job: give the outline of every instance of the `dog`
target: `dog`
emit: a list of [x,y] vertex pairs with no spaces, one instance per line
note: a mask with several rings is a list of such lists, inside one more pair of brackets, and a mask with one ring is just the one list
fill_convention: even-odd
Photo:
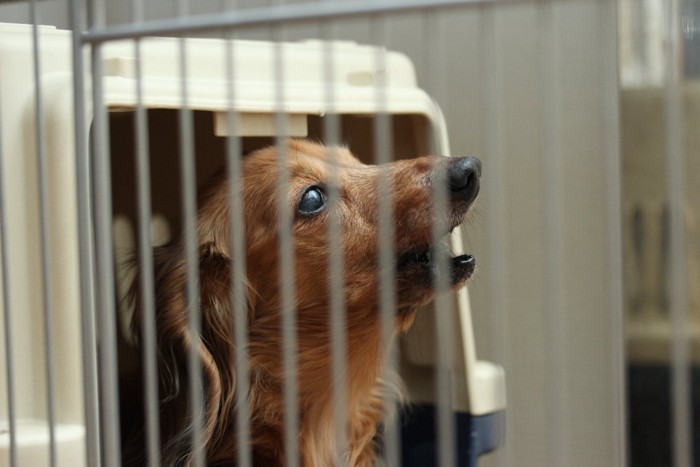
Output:
[[[348,149],[297,139],[286,141],[285,159],[290,181],[286,193],[278,192],[278,152],[276,146],[258,150],[242,158],[242,188],[245,246],[248,342],[247,353],[250,368],[248,407],[253,465],[274,467],[285,465],[282,336],[278,210],[282,196],[292,224],[298,362],[297,367],[300,465],[304,467],[327,467],[339,459],[350,467],[370,467],[376,458],[378,432],[385,413],[381,396],[386,349],[382,340],[379,285],[378,197],[380,180],[389,180],[392,192],[396,304],[394,336],[409,329],[419,308],[435,297],[436,255],[443,255],[450,276],[444,280],[453,291],[465,285],[475,270],[475,259],[470,255],[453,256],[446,247],[433,244],[433,222],[438,222],[445,236],[465,220],[479,192],[481,165],[477,158],[426,156],[375,166],[362,164]],[[203,371],[202,447],[208,465],[236,465],[236,381],[233,319],[230,182],[223,174],[212,181],[200,196],[196,234],[199,256],[201,335],[197,340],[189,332],[186,263],[182,238],[154,250],[157,343],[159,359],[162,463],[167,466],[189,466],[193,455],[188,366],[189,352],[196,352]],[[346,388],[347,452],[337,452],[334,432],[331,358],[328,225],[331,218],[339,222],[343,263],[347,345]],[[328,200],[330,164],[334,164],[339,197],[331,209]],[[444,212],[436,212],[432,193],[439,182],[447,193]],[[134,331],[139,334],[138,279],[134,279]]]

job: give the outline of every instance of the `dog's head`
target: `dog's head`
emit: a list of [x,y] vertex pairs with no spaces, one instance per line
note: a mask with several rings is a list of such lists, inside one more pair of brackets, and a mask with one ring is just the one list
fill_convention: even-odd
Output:
[[[283,419],[281,337],[282,280],[293,280],[298,343],[298,379],[300,406],[309,410],[327,396],[330,383],[330,243],[329,226],[332,221],[337,226],[344,287],[340,290],[347,312],[348,366],[348,403],[367,397],[376,385],[382,363],[379,325],[380,279],[380,238],[380,196],[386,196],[392,212],[393,262],[397,310],[396,331],[405,330],[412,322],[415,310],[433,298],[440,269],[445,269],[440,282],[454,289],[462,287],[474,272],[475,260],[469,255],[453,256],[441,240],[465,219],[479,191],[480,164],[477,159],[428,156],[377,166],[363,165],[347,149],[326,147],[306,141],[290,140],[281,155],[274,146],[251,153],[243,159],[240,195],[243,208],[243,226],[232,226],[231,184],[225,176],[211,183],[200,201],[196,236],[200,247],[201,340],[189,334],[186,269],[181,241],[155,251],[157,325],[161,363],[161,395],[170,404],[162,409],[166,459],[188,459],[190,428],[176,417],[186,408],[187,355],[198,352],[204,373],[206,407],[204,437],[211,460],[231,458],[233,424],[236,352],[232,328],[234,302],[231,289],[232,229],[239,227],[245,236],[248,344],[251,377],[260,384],[251,384],[251,415],[268,435],[276,420]],[[288,218],[294,256],[293,274],[282,278],[280,246],[280,219]],[[284,191],[279,188],[281,160],[289,182]],[[437,190],[443,190],[444,202],[440,210],[433,200]],[[337,190],[337,202],[329,203],[330,188]]]
[[[365,309],[376,311],[379,294],[379,237],[379,196],[387,196],[392,211],[397,305],[401,316],[433,299],[440,254],[449,276],[444,282],[454,289],[462,287],[474,271],[475,261],[471,255],[452,256],[445,237],[464,220],[479,192],[480,162],[473,157],[453,158],[430,156],[394,162],[383,166],[364,165],[345,148],[331,148],[306,141],[290,140],[284,155],[289,184],[285,192],[280,192],[278,150],[274,146],[250,154],[243,162],[242,190],[247,251],[247,279],[261,305],[260,309],[278,310],[280,305],[280,281],[279,206],[283,205],[291,225],[294,253],[294,279],[297,307],[301,316],[307,308],[316,313],[328,303],[330,249],[329,222],[337,222],[345,288],[343,294],[349,310]],[[229,187],[225,181],[213,186],[202,204],[199,223],[200,242],[218,244],[227,257],[230,243],[230,214],[227,210]],[[433,201],[435,192],[444,189],[444,207],[440,212]],[[338,194],[336,204],[328,201],[332,183]],[[436,232],[440,241],[434,242]]]

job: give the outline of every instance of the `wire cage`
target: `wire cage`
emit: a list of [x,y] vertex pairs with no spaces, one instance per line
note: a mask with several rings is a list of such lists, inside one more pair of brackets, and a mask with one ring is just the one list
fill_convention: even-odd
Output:
[[[75,33],[36,26],[7,26],[5,33],[10,55],[36,57],[35,62],[8,59],[21,69],[5,71],[12,76],[33,75],[35,80],[18,80],[14,96],[33,83],[36,103],[36,153],[41,174],[38,190],[41,273],[46,296],[36,318],[44,317],[45,388],[40,395],[15,392],[43,369],[30,364],[8,372],[7,389],[11,405],[8,452],[11,463],[119,464],[122,457],[125,419],[141,392],[127,387],[143,363],[147,391],[157,386],[155,302],[144,304],[138,353],[130,324],[133,313],[128,295],[131,269],[126,265],[139,246],[143,284],[153,288],[152,234],[159,245],[180,236],[184,239],[189,292],[205,272],[197,269],[194,192],[227,162],[233,171],[241,155],[271,145],[283,146],[284,137],[303,137],[337,144],[350,140],[352,151],[371,162],[434,152],[449,154],[444,117],[431,98],[416,86],[412,64],[404,57],[380,48],[328,41],[297,43],[139,37],[138,41],[97,39],[88,57],[75,42]],[[504,409],[503,377],[497,366],[476,360],[467,298],[464,294],[455,302],[443,297],[442,308],[453,308],[456,314],[442,313],[450,322],[441,326],[424,321],[415,329],[441,328],[449,350],[438,349],[455,384],[442,380],[450,414],[456,408],[480,418],[480,431],[467,424],[467,433],[485,432],[485,437],[458,455],[474,463],[477,455],[498,445],[500,412]],[[428,346],[419,331],[406,339],[405,373],[415,372],[412,402],[434,401],[424,370],[436,364],[435,351]],[[161,462],[157,422],[158,393],[145,391],[150,462]],[[341,284],[329,290],[337,296],[330,315],[333,342],[347,340]],[[294,312],[283,316],[283,355],[295,354],[296,342]],[[345,346],[333,344],[333,379],[346,379]],[[27,420],[32,412],[25,409],[38,398],[47,400],[46,420]],[[192,413],[205,410],[199,379],[192,378]],[[201,303],[189,310],[193,336],[202,332]],[[79,152],[84,158],[71,178],[65,178],[54,167],[69,167]],[[290,419],[284,439],[290,444],[299,437],[299,421]],[[292,282],[293,256],[281,264],[282,284]],[[305,459],[299,448],[286,448],[284,456],[291,465]],[[293,394],[305,388],[290,384],[284,388],[285,404],[298,404]],[[285,381],[297,379],[294,360],[285,359]],[[292,250],[292,232],[280,232],[280,249]],[[192,445],[202,442],[203,419],[194,423]],[[60,211],[65,226],[57,237],[51,215]],[[11,333],[7,334],[8,363],[16,358]],[[232,311],[230,327],[251,327]],[[190,361],[189,374],[202,373],[197,355]],[[343,382],[331,391],[340,400],[347,398]],[[340,411],[333,420],[342,427],[347,415]],[[342,274],[337,257],[331,276]],[[206,462],[206,454],[199,454],[191,463]],[[237,430],[242,446],[248,430]],[[245,330],[236,345],[245,349]],[[83,391],[74,387],[82,372]],[[86,443],[87,460],[82,457],[81,443]],[[55,258],[52,251],[64,251],[65,257]],[[246,404],[244,388],[237,404]],[[88,79],[77,77],[85,67]],[[69,333],[53,324],[59,320]],[[65,348],[59,357],[52,348]],[[392,456],[399,457],[397,441]],[[75,109],[75,124],[68,111]],[[61,344],[68,337],[72,347]],[[54,299],[53,289],[63,293]],[[446,430],[454,431],[446,418]],[[18,118],[7,111],[5,118]],[[233,266],[255,268],[254,264]]]
[[[0,356],[0,465],[100,466],[139,465],[431,466],[626,465],[635,447],[628,437],[625,332],[629,277],[630,214],[625,203],[626,138],[638,134],[624,117],[630,95],[619,88],[619,2],[604,0],[416,0],[296,2],[109,2],[94,0],[0,3],[0,48],[0,256],[2,260],[2,343]],[[666,146],[668,254],[673,382],[673,460],[677,466],[693,465],[687,320],[683,161],[680,77],[669,59],[664,85]],[[405,264],[430,264],[429,286],[412,283],[409,291],[429,287],[431,303],[401,308]],[[436,215],[454,208],[455,193],[481,174],[479,198],[458,227]],[[428,171],[414,190],[398,185],[393,166]],[[455,269],[475,260],[478,266],[467,287],[449,291]],[[677,23],[669,19],[666,57],[678,56]],[[420,245],[403,246],[417,224],[427,225]],[[371,392],[359,397],[354,385],[368,373]],[[359,432],[353,423],[374,409],[378,415]],[[451,255],[437,254],[447,231]],[[304,203],[323,203],[317,212],[302,212]],[[471,181],[455,181],[469,163]],[[365,307],[373,311],[364,321],[356,317]],[[274,154],[263,167],[251,162]],[[322,247],[303,248],[322,236]],[[320,150],[321,165],[307,157]],[[299,297],[323,302],[314,308]],[[265,249],[250,240],[265,238]]]

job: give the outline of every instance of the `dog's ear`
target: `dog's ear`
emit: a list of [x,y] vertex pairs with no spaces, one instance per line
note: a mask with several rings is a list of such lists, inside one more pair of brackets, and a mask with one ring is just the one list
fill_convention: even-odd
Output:
[[[236,375],[234,364],[236,357],[236,350],[234,334],[234,300],[231,282],[231,259],[219,253],[219,250],[208,245],[202,248],[200,258],[200,276],[202,332],[202,363],[205,381],[209,383],[205,395],[206,402],[209,406],[203,427],[210,437],[210,451],[218,451],[223,443],[234,438],[233,433],[235,422],[233,415],[235,403]],[[246,299],[246,306],[251,302]]]
[[[230,259],[211,245],[200,246],[199,270],[201,335],[191,336],[187,292],[186,266],[181,247],[175,244],[158,248],[154,252],[154,264],[157,335],[158,341],[162,452],[163,465],[188,465],[193,453],[192,439],[193,421],[191,414],[189,356],[194,351],[198,356],[202,371],[200,376],[203,399],[202,424],[202,447],[208,455],[219,451],[227,439],[233,439],[232,432],[235,422],[232,418],[235,400],[235,354],[233,320],[233,300],[230,283]],[[134,320],[140,320],[139,306],[137,306]]]

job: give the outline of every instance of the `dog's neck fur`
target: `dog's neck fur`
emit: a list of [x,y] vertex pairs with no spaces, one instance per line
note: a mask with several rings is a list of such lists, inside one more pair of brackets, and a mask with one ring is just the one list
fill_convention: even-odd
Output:
[[[298,359],[299,447],[302,465],[306,467],[325,467],[341,460],[343,465],[370,466],[375,456],[375,448],[373,441],[379,423],[384,417],[384,406],[382,402],[382,376],[385,369],[379,320],[376,312],[373,317],[367,316],[364,327],[347,327],[348,354],[345,378],[337,385],[345,391],[346,407],[346,447],[337,446],[338,433],[335,421],[335,388],[333,384],[330,355],[318,353],[319,345],[308,347],[300,346]],[[257,439],[254,445],[265,446],[278,445],[279,463],[283,464],[284,450],[279,448],[284,445],[284,408],[281,395],[283,378],[278,366],[271,372],[260,366],[257,371],[265,372],[252,376],[257,379],[251,388],[266,388],[275,393],[274,398],[251,393],[250,407],[254,436],[274,439]],[[250,358],[254,366],[270,356],[257,356],[253,346]],[[273,408],[268,405],[271,398],[280,402],[279,406]],[[328,335],[316,336],[316,343],[324,339],[330,339]],[[348,309],[348,313],[361,313],[364,311]],[[260,384],[261,378],[270,379],[267,384]]]

